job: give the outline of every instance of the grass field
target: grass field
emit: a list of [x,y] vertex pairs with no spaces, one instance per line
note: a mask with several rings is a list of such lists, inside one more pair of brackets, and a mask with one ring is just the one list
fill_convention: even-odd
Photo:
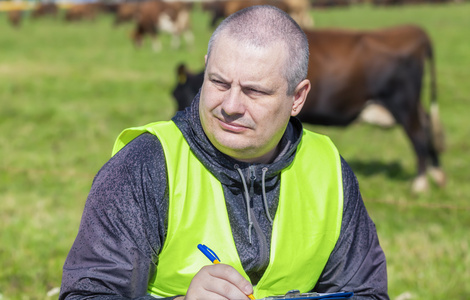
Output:
[[[78,230],[81,214],[93,177],[109,157],[114,140],[121,130],[128,127],[171,118],[175,109],[170,93],[175,81],[174,68],[180,62],[185,62],[195,70],[201,69],[209,35],[208,16],[197,10],[193,13],[195,45],[178,50],[166,49],[158,53],[153,52],[148,41],[141,49],[134,49],[128,40],[131,24],[113,28],[111,16],[103,16],[95,21],[66,24],[60,19],[26,20],[19,29],[10,28],[4,13],[0,15],[0,299],[53,299],[58,295],[47,296],[48,292],[60,286],[62,265]],[[391,299],[470,299],[470,236],[470,187],[469,182],[470,120],[468,113],[470,106],[470,3],[381,8],[366,6],[312,11],[317,27],[375,28],[404,23],[414,23],[422,26],[429,32],[435,46],[441,114],[447,136],[447,150],[441,158],[448,177],[446,189],[432,188],[428,193],[418,196],[410,194],[410,182],[415,174],[415,159],[408,141],[400,128],[382,129],[357,123],[347,128],[306,127],[330,135],[359,178],[364,200],[377,227],[381,243],[388,258],[389,288]],[[169,45],[169,37],[163,36],[163,45]]]

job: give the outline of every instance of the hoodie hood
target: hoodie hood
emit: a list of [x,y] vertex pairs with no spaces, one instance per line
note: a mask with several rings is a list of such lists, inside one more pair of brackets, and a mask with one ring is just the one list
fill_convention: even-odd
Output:
[[200,93],[198,93],[192,102],[190,106],[183,111],[179,111],[172,119],[182,132],[188,142],[191,149],[198,158],[211,173],[224,185],[229,186],[237,185],[240,181],[240,177],[238,169],[240,169],[246,174],[251,165],[256,167],[253,169],[257,178],[261,178],[263,169],[267,170],[265,176],[267,181],[271,178],[277,176],[285,168],[291,164],[294,158],[297,146],[300,141],[302,133],[302,124],[297,118],[291,118],[287,127],[286,131],[281,140],[281,151],[271,164],[252,164],[236,160],[224,154],[211,144],[204,132],[200,121],[199,110],[199,105]]

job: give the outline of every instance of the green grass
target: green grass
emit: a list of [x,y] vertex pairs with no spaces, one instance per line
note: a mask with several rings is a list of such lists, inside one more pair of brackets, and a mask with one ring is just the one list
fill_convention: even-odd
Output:
[[[0,299],[48,299],[47,292],[60,284],[62,266],[77,232],[83,207],[94,175],[109,157],[114,139],[123,128],[171,118],[175,108],[170,92],[175,82],[174,69],[177,63],[186,61],[193,70],[201,69],[209,35],[208,16],[198,11],[193,13],[195,46],[176,50],[166,49],[158,53],[151,51],[149,40],[141,49],[134,49],[129,40],[130,23],[113,29],[111,16],[102,16],[94,22],[66,24],[60,19],[26,20],[19,29],[10,28],[4,13],[0,16]],[[415,23],[424,27],[433,39],[435,46],[441,114],[447,136],[447,150],[442,156],[442,162],[448,177],[448,185],[444,190],[433,186],[429,193],[417,196],[410,193],[410,182],[415,174],[415,159],[409,143],[399,127],[386,130],[362,124],[355,124],[347,128],[333,128],[307,125],[311,129],[330,135],[359,178],[364,200],[377,227],[381,243],[388,258],[390,297],[394,299],[408,292],[413,299],[470,299],[470,267],[468,230],[470,226],[469,181],[470,120],[467,116],[470,102],[470,44],[468,40],[470,24],[470,3],[449,5],[427,5],[381,8],[365,6],[312,11],[317,27],[375,28],[405,23]],[[169,37],[163,36],[163,45],[169,45]]]

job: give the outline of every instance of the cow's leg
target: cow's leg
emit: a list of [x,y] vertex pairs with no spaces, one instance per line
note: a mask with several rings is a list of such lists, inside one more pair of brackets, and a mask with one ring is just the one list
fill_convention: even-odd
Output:
[[191,28],[191,20],[190,11],[185,9],[180,12],[177,19],[177,31],[179,34],[180,38],[185,40],[186,47],[192,46],[194,41],[194,37]]
[[434,144],[431,123],[428,115],[423,108],[420,101],[422,84],[423,71],[423,67],[422,63],[412,59],[412,60],[403,61],[404,64],[396,68],[396,72],[389,82],[389,86],[384,90],[389,92],[383,102],[384,106],[390,111],[398,123],[402,125],[412,144],[416,154],[417,160],[417,177],[414,181],[412,187],[414,192],[421,192],[428,189],[427,174],[428,168],[428,163],[430,164],[429,173],[439,186],[445,185],[445,177],[439,165],[438,151]]
[[188,30],[184,32],[184,38],[187,46],[192,46],[194,43],[194,35],[191,30]]
[[149,30],[149,34],[151,38],[152,42],[151,41],[152,49],[155,52],[160,52],[162,49],[162,44],[160,40],[159,38],[158,40],[158,31],[155,25],[153,25]]
[[142,44],[142,36],[136,31],[134,31],[131,35],[132,40],[135,48],[140,48]]
[[412,191],[418,193],[427,191],[429,188],[426,171],[427,167],[427,160],[429,153],[429,148],[430,140],[423,120],[425,119],[422,113],[420,105],[410,105],[410,103],[402,102],[404,98],[400,97],[399,93],[395,93],[394,97],[383,103],[391,112],[398,124],[402,125],[414,149],[417,160],[417,175],[412,184]]
[[436,184],[440,187],[444,187],[446,184],[446,176],[444,172],[441,167],[434,167],[432,166],[428,168],[428,172],[431,177]]
[[179,33],[172,33],[171,44],[172,49],[179,49],[181,45],[181,38]]
[[427,117],[428,122],[427,123],[427,132],[429,139],[428,149],[429,149],[428,155],[429,159],[430,166],[428,168],[428,173],[435,183],[440,187],[444,187],[446,184],[446,177],[444,172],[441,167],[438,154],[438,150],[436,148],[435,143],[432,139],[434,138],[429,117]]
[[446,185],[446,178],[445,174],[440,166],[438,153],[432,140],[432,135],[428,118],[421,105],[419,105],[415,112],[413,111],[407,116],[408,120],[404,119],[402,124],[412,143],[417,155],[418,163],[418,176],[414,181],[412,186],[413,192],[421,192],[425,191],[429,188],[427,180],[427,173],[440,188]]
[[162,44],[160,40],[155,36],[153,36],[152,39],[152,50],[155,52],[160,52],[162,49]]
[[140,48],[143,42],[143,40],[146,30],[145,26],[139,22],[138,21],[132,33],[131,34],[131,38],[133,41],[135,49],[136,48]]
[[428,190],[429,188],[426,171],[427,171],[428,144],[428,140],[425,128],[421,125],[418,114],[411,113],[408,120],[403,123],[404,128],[411,142],[416,154],[417,160],[417,176],[414,180],[412,186],[412,191],[418,193],[423,192]]

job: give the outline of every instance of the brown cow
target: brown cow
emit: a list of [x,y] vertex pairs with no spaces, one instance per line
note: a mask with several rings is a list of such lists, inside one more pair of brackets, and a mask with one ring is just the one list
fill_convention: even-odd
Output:
[[132,34],[132,38],[135,46],[141,46],[144,36],[148,35],[152,38],[153,42],[153,46],[156,51],[159,46],[156,45],[156,38],[158,31],[157,25],[159,20],[159,16],[163,9],[164,3],[161,1],[156,0],[156,1],[151,0],[143,2],[139,7],[136,16],[136,23],[135,28]]
[[192,3],[186,2],[166,2],[165,8],[163,12],[160,17],[159,24],[161,30],[167,32],[171,35],[172,39],[171,44],[174,49],[179,48],[181,44],[182,36],[185,39],[187,44],[192,44],[194,38],[191,29],[190,19],[190,15],[192,8]]
[[66,21],[95,20],[97,13],[99,12],[100,6],[98,3],[85,3],[83,4],[74,4],[69,7],[66,11],[64,17]]
[[31,17],[33,18],[37,18],[47,16],[51,16],[56,17],[58,13],[59,9],[57,5],[54,3],[45,3],[39,2],[34,8],[32,12],[31,13]]
[[[346,126],[358,117],[368,100],[373,99],[389,110],[398,124],[403,127],[410,140],[417,155],[418,175],[413,184],[413,191],[422,191],[428,188],[426,173],[428,164],[432,165],[429,172],[439,186],[445,185],[445,176],[440,167],[438,153],[443,150],[443,135],[437,111],[437,103],[435,89],[435,77],[432,44],[427,34],[420,27],[410,25],[389,28],[375,31],[315,30],[306,31],[309,42],[310,58],[308,76],[313,85],[304,107],[299,115],[301,121],[314,124]],[[431,117],[424,109],[420,101],[423,74],[426,61],[429,62],[431,85]]]
[[[400,26],[382,30],[372,31],[329,30],[324,29],[305,31],[309,40],[310,55],[308,77],[311,82],[312,87],[302,111],[298,116],[301,121],[314,124],[337,126],[345,126],[356,120],[373,99],[374,103],[386,108],[394,117],[388,119],[388,124],[395,121],[403,127],[414,148],[417,157],[418,175],[412,186],[413,191],[420,192],[428,188],[426,170],[440,187],[445,185],[445,176],[440,167],[438,153],[443,150],[443,134],[438,115],[438,106],[436,98],[435,75],[431,40],[421,28],[414,26]],[[194,95],[198,92],[204,73],[192,74],[179,65],[178,72],[178,84],[173,93],[178,103],[179,109],[188,104]],[[420,100],[425,61],[429,62],[431,85],[431,116],[425,111]]]
[[8,18],[9,22],[12,26],[17,28],[20,27],[23,15],[23,11],[20,9],[14,9],[8,11]]
[[202,5],[202,9],[212,14],[210,26],[214,27],[220,19],[224,19],[235,12],[244,8],[256,5],[272,5],[286,12],[303,28],[313,28],[314,23],[310,11],[311,6],[309,0],[223,0],[225,1],[213,0],[215,1],[203,2]]
[[114,25],[118,25],[122,23],[131,21],[135,20],[138,12],[140,2],[123,2],[119,4],[117,9],[115,18]]
[[172,47],[175,48],[179,47],[181,38],[184,34],[187,43],[192,43],[193,38],[192,33],[190,30],[190,12],[192,4],[188,2],[165,2],[157,0],[151,0],[142,3],[139,7],[137,17],[135,29],[132,34],[132,38],[136,46],[141,46],[144,36],[149,34],[153,41],[152,46],[155,51],[161,50],[161,43],[157,37],[159,31],[166,31],[172,35]]
[[309,0],[283,0],[287,7],[287,13],[304,29],[310,29],[314,27],[314,21],[310,11],[311,9],[311,4]]

